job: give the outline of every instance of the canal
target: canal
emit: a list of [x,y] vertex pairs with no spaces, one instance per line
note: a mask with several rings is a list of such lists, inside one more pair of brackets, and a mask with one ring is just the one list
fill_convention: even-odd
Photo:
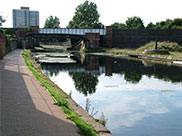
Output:
[[84,108],[89,105],[89,110],[90,114],[95,114],[94,117],[99,119],[103,114],[106,121],[106,127],[112,132],[113,136],[182,136],[182,67],[172,66],[169,65],[152,63],[144,61],[131,60],[108,57],[91,56],[86,56],[82,58],[76,54],[74,58],[78,63],[66,64],[42,64],[42,71],[54,82],[69,95],[80,105]]

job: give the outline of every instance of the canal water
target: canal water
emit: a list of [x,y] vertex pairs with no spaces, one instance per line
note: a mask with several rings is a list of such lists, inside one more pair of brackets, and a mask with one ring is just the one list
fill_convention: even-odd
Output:
[[81,57],[76,54],[74,58],[78,63],[68,64],[42,64],[42,69],[45,74],[76,101],[80,105],[85,109],[87,100],[87,107],[89,103],[90,114],[96,113],[95,118],[99,118],[103,113],[106,120],[107,120],[106,127],[112,132],[113,136],[182,136],[182,67],[179,67],[152,63],[144,61],[139,61],[107,57],[91,56]]

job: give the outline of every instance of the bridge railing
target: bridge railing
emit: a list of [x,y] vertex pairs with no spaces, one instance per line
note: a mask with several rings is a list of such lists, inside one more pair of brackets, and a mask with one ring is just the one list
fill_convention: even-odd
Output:
[[99,33],[101,35],[106,35],[106,29],[69,29],[65,28],[53,29],[48,29],[40,28],[39,31],[40,34],[64,34],[79,35],[85,35],[87,33]]

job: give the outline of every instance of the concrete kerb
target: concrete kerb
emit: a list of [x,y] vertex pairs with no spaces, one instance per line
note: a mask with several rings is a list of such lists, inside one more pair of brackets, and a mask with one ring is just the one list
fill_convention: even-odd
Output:
[[[98,132],[99,136],[112,136],[111,132],[104,126],[98,122],[91,116],[79,105],[69,96],[66,94],[64,94],[68,96],[64,98],[68,101],[68,102],[71,107],[82,119],[90,125]],[[52,97],[55,102],[56,104],[57,102],[57,100],[53,97]],[[50,92],[47,89],[45,90],[48,92]]]
[[85,121],[90,125],[98,132],[100,136],[112,136],[111,132],[104,126],[98,122],[91,116],[79,105],[72,99],[68,97],[68,98],[65,99],[69,102],[69,103],[73,110]]

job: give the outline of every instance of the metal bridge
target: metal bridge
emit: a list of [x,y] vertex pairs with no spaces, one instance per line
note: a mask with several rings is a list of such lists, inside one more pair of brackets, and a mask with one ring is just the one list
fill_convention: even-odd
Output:
[[40,28],[38,31],[39,34],[56,34],[71,35],[86,35],[86,33],[99,33],[101,35],[106,35],[106,29],[70,29],[66,28],[52,29],[48,29]]

